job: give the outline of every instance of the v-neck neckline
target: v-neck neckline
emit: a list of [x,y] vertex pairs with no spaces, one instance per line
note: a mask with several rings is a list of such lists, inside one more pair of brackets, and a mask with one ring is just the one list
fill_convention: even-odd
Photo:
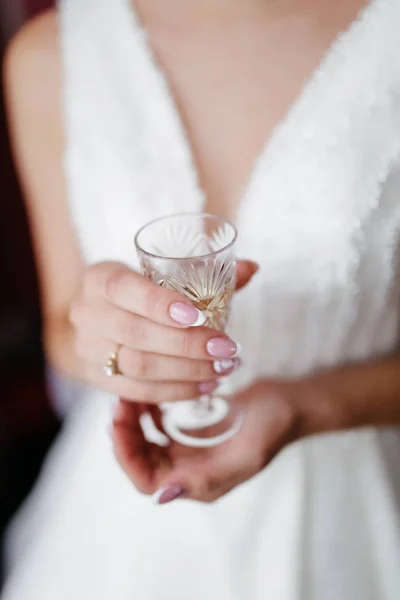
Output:
[[[207,207],[207,196],[201,185],[200,172],[190,136],[168,77],[156,56],[152,45],[149,33],[141,21],[137,7],[133,0],[120,0],[126,11],[129,29],[138,36],[139,49],[143,63],[153,77],[153,91],[158,90],[158,101],[163,104],[162,115],[169,117],[169,126],[170,144],[179,149],[178,155],[181,162],[180,167],[187,176],[192,195],[192,201],[189,205],[191,210],[202,211]],[[315,69],[310,73],[283,117],[277,122],[264,142],[260,151],[256,156],[241,192],[236,211],[235,218],[231,221],[237,222],[246,202],[265,167],[266,158],[302,107],[309,102],[321,80],[324,73],[337,54],[345,52],[357,30],[369,23],[371,14],[383,0],[368,0],[348,26],[339,32],[323,53]]]

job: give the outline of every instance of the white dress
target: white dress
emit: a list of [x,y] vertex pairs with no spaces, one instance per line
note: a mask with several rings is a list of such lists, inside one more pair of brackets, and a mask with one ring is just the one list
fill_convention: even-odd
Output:
[[[72,409],[34,492],[9,533],[9,557],[15,563],[2,600],[395,600],[400,598],[400,448],[397,431],[378,432],[372,429],[316,437],[287,447],[263,473],[210,507],[183,500],[161,508],[138,494],[116,464],[107,432],[110,415],[109,397],[98,391],[87,391],[84,400]],[[262,267],[250,285],[235,298],[230,334],[243,344],[247,364],[232,380],[232,389],[259,376],[298,375],[320,367],[377,356],[392,351],[398,343],[400,230],[400,4],[398,0],[372,0],[352,26],[335,41],[258,158],[238,212],[239,256],[255,259]],[[137,267],[132,237],[139,226],[160,214],[201,209],[204,202],[186,136],[169,88],[151,53],[149,43],[128,0],[63,0],[60,6],[65,66],[66,164],[71,210],[88,263],[116,258]]]

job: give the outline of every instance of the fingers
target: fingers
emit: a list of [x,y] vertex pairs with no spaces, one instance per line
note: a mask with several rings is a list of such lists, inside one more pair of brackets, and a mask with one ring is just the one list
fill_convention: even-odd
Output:
[[[88,298],[102,297],[110,303],[130,312],[135,313],[157,323],[173,327],[185,327],[204,324],[205,320],[201,312],[194,307],[179,293],[156,284],[131,270],[123,264],[110,262],[96,264],[88,269],[84,284],[84,292]],[[241,289],[258,270],[258,265],[251,261],[239,261],[237,267],[237,289]]]
[[[76,348],[78,354],[83,360],[82,366],[88,383],[110,393],[135,401],[151,403],[163,403],[190,399],[215,391],[218,377],[230,374],[240,363],[234,360],[215,360],[227,356],[233,357],[237,350],[237,345],[225,336],[206,328],[180,329],[168,327],[149,321],[143,317],[129,313],[103,301],[89,305],[76,303],[71,314],[71,319],[77,327]],[[118,358],[118,368],[121,374],[110,378],[103,373],[103,368],[116,343],[122,345]]]
[[139,404],[120,402],[115,408],[114,412],[113,435],[112,433],[114,453],[121,467],[137,489],[142,493],[148,494],[151,493],[155,485],[153,478],[153,468],[148,446],[144,438],[140,425],[140,420],[141,408]]
[[[129,403],[123,402],[117,409],[114,420],[114,442],[117,459],[136,487],[144,494],[155,494],[159,500],[167,497],[171,500],[176,496],[203,502],[213,502],[259,472],[268,460],[266,432],[256,411],[248,419],[243,429],[238,436],[226,444],[210,449],[200,449],[188,448],[172,442],[165,449],[145,442],[139,424],[138,416],[140,411],[137,407],[133,408]],[[155,424],[162,431],[161,421],[156,415]],[[154,409],[159,414],[159,408],[149,409],[154,418]]]
[[85,369],[86,380],[90,385],[100,388],[109,393],[136,402],[142,402],[152,404],[159,404],[194,399],[204,394],[212,393],[218,386],[218,381],[212,381],[194,382],[168,381],[162,382],[144,381],[133,379],[120,375],[109,377],[103,374],[102,370],[95,364],[89,363]]
[[[229,376],[240,364],[240,359],[236,358],[223,361],[198,360],[174,357],[142,351],[122,345],[118,355],[118,368],[123,375],[130,378],[148,381],[176,381],[199,382],[215,380],[222,376]],[[97,338],[93,333],[79,336],[76,349],[79,357],[96,364],[99,372],[101,371],[113,346],[112,342],[103,338]]]
[[75,303],[70,315],[71,321],[76,327],[78,331],[78,337],[83,334],[91,334],[103,337],[130,348],[146,352],[204,360],[212,360],[216,358],[234,358],[238,352],[238,347],[236,343],[220,333],[208,328],[179,328],[166,327],[148,320],[138,315],[127,312],[105,302],[101,301],[90,305],[85,303]]
[[86,297],[91,298],[102,297],[111,304],[130,312],[139,315],[157,323],[171,327],[185,327],[205,324],[205,319],[201,312],[194,307],[179,293],[159,286],[142,276],[132,271],[128,267],[118,263],[100,263],[89,268],[84,283],[84,290]]
[[293,410],[280,392],[276,392],[265,385],[256,384],[248,389],[245,393],[237,398],[237,403],[242,405],[245,416],[244,425],[240,433],[226,444],[216,448],[202,459],[189,467],[189,462],[180,466],[179,471],[173,474],[173,483],[182,481],[189,498],[204,502],[213,502],[256,475],[269,463],[288,441],[293,424]]
[[137,406],[124,402],[118,408],[114,419],[113,434],[115,455],[121,466],[136,488],[142,493],[149,495],[155,495],[160,503],[164,503],[165,498],[172,500],[179,497],[209,503],[214,501],[257,473],[262,467],[252,459],[244,458],[238,450],[229,456],[231,449],[196,450],[172,444],[166,448],[161,448],[145,441],[139,425],[139,410]]
[[[100,263],[87,269],[80,298],[71,306],[70,319],[76,330],[78,356],[84,359],[83,369],[86,373],[88,383],[132,400],[161,403],[190,398],[213,391],[217,377],[230,374],[239,364],[235,359],[240,351],[238,345],[223,334],[214,330],[201,327],[205,322],[205,316],[180,294],[156,284],[119,263]],[[119,358],[119,368],[123,375],[111,378],[104,377],[102,368],[117,344],[122,346]],[[241,287],[247,283],[257,268],[253,263],[243,261],[238,264],[238,286]]]
[[206,503],[214,502],[257,474],[266,464],[265,456],[254,445],[254,440],[248,439],[246,446],[240,448],[233,442],[228,442],[222,447],[211,452],[203,451],[204,455],[195,460],[189,459],[182,461],[181,465],[162,482],[162,488],[179,483],[185,490],[186,498]]
[[178,444],[173,445],[169,450],[173,467],[162,479],[160,483],[163,490],[170,488],[177,490],[177,485],[184,489],[187,498],[203,502],[213,502],[260,472],[290,440],[294,421],[293,407],[289,404],[283,394],[258,383],[237,398],[245,413],[245,421],[242,429],[238,435],[225,444],[209,450],[200,451],[194,456],[186,452],[182,453]]
[[171,463],[168,453],[164,448],[146,441],[140,424],[142,415],[150,413],[155,420],[156,426],[160,427],[158,418],[161,411],[157,408],[121,400],[114,410],[114,414],[112,436],[114,444],[114,453],[121,467],[137,489],[142,493],[148,495],[154,494],[159,487],[161,481],[171,472]]

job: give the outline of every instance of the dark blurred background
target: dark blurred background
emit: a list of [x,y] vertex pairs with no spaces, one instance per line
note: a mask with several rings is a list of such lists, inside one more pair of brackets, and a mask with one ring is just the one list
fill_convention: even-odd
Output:
[[[44,373],[44,363],[40,339],[40,316],[36,277],[26,216],[10,153],[4,109],[4,100],[2,92],[0,110],[0,294],[0,543],[6,524],[28,493],[37,476],[42,460],[59,427],[47,397]],[[26,20],[52,4],[51,0],[0,0],[0,30],[2,55],[9,39],[23,24]],[[2,576],[0,570],[0,590]]]

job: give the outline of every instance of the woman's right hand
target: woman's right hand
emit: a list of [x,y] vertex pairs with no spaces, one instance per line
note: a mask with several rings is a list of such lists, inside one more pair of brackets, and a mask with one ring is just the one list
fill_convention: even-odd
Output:
[[[76,330],[76,351],[83,363],[87,383],[128,400],[156,404],[194,398],[214,390],[220,377],[231,373],[239,364],[237,344],[220,332],[200,326],[204,323],[204,316],[178,293],[158,286],[122,264],[106,262],[91,266],[86,270],[80,294],[71,306],[70,319]],[[242,288],[258,269],[254,263],[243,261],[238,264],[238,278]],[[118,343],[120,347],[118,354],[118,368],[121,375],[107,377],[103,370],[109,356],[116,348]]]

